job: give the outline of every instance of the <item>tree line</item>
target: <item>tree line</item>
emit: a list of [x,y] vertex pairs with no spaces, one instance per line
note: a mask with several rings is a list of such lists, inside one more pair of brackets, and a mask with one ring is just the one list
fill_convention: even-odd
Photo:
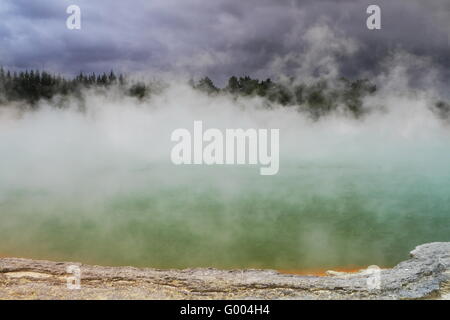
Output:
[[42,99],[50,100],[57,95],[65,96],[78,93],[80,89],[90,87],[107,87],[113,84],[125,84],[125,77],[121,74],[117,76],[112,70],[109,74],[104,73],[97,75],[94,73],[88,75],[81,73],[72,79],[68,79],[60,75],[56,75],[45,71],[34,70],[18,72],[12,72],[0,66],[0,103],[15,101],[25,101],[34,107],[38,101]]
[[223,92],[236,96],[257,96],[266,98],[269,101],[284,106],[292,106],[296,107],[301,111],[306,111],[316,118],[340,107],[344,107],[346,111],[357,117],[363,115],[363,97],[376,93],[377,87],[367,79],[360,79],[352,81],[343,77],[336,83],[331,84],[325,80],[318,80],[314,83],[310,84],[298,83],[292,79],[279,83],[275,82],[270,79],[262,80],[254,79],[248,76],[240,77],[232,76],[229,80],[225,88],[221,89],[217,88],[209,77],[201,78],[197,83],[191,82],[192,86],[209,94],[217,94]]
[[[361,117],[365,112],[363,105],[364,98],[375,93],[378,87],[367,79],[351,80],[344,78],[331,82],[324,80],[320,80],[307,84],[298,82],[291,79],[275,82],[270,79],[260,80],[245,76],[237,77],[232,75],[224,88],[218,88],[210,78],[205,77],[197,81],[190,80],[189,85],[193,88],[209,95],[227,94],[235,98],[244,97],[261,97],[268,109],[274,104],[289,107],[295,107],[301,112],[306,112],[314,119],[339,109],[355,117]],[[82,90],[88,88],[107,89],[112,86],[118,88],[123,94],[140,99],[146,99],[155,93],[160,92],[162,87],[161,83],[129,80],[124,74],[117,74],[113,71],[106,73],[97,74],[93,73],[87,74],[81,72],[73,78],[68,78],[44,71],[34,70],[18,72],[12,72],[0,67],[0,105],[13,101],[25,102],[32,108],[37,108],[39,100],[51,100],[55,97],[62,97],[73,96],[82,98]],[[450,118],[450,104],[440,101],[434,105],[434,110],[441,117]]]

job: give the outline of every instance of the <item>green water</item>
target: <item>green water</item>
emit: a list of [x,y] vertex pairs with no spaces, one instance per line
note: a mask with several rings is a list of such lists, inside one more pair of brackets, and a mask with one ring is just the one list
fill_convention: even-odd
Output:
[[[215,110],[208,102],[200,109],[161,109],[125,107],[119,101],[117,106],[95,101],[94,115],[65,111],[44,110],[27,114],[19,119],[4,117],[0,123],[0,255],[81,262],[106,265],[127,265],[172,268],[194,267],[299,269],[378,265],[391,266],[405,259],[415,246],[431,241],[450,241],[450,128],[421,108],[414,111],[412,101],[407,109],[361,121],[333,118],[312,123],[292,111],[278,110],[246,113],[217,105]],[[259,176],[259,166],[175,166],[170,162],[171,134],[175,128],[191,128],[194,119],[205,119],[205,128],[280,128],[280,172],[273,176]]]
[[341,166],[304,164],[282,166],[279,175],[268,177],[258,176],[258,168],[159,167],[155,165],[111,175],[107,168],[82,177],[83,185],[75,178],[60,188],[54,187],[55,182],[28,185],[0,184],[0,254],[37,258],[76,261],[99,264],[146,266],[162,268],[208,267],[231,268],[245,267],[285,269],[322,268],[353,265],[362,266],[370,265],[391,266],[406,258],[410,250],[422,243],[436,241],[450,241],[450,169],[410,166],[406,164],[389,167],[366,165]]

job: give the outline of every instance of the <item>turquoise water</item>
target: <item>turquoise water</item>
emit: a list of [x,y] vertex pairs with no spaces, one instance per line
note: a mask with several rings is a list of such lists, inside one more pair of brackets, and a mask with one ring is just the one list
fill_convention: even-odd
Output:
[[[182,93],[167,95],[161,108],[150,106],[124,106],[124,100],[88,101],[92,109],[85,114],[69,110],[44,109],[21,116],[0,115],[0,255],[71,261],[108,265],[128,265],[167,268],[197,267],[303,269],[377,265],[391,266],[405,259],[414,247],[425,242],[450,241],[450,128],[421,105],[414,107],[415,100],[405,102],[404,107],[357,121],[341,117],[312,122],[292,110],[241,110],[225,99],[212,104],[207,100],[184,98]],[[171,133],[175,128],[191,128],[195,119],[204,119],[205,128],[280,128],[280,172],[273,176],[259,176],[259,166],[176,166],[170,163]],[[171,107],[189,102],[204,105],[189,108]]]
[[[420,243],[450,240],[450,171],[429,169],[420,170],[416,167],[348,166],[315,165],[283,167],[278,176],[268,177],[258,176],[256,168],[161,167],[151,166],[126,172],[127,182],[117,177],[111,179],[108,170],[92,175],[92,184],[75,188],[60,190],[52,188],[18,188],[2,185],[0,207],[0,253],[26,257],[78,261],[98,264],[148,266],[162,268],[178,268],[203,266],[224,268],[249,267],[286,269],[321,268],[352,265],[363,266],[372,264],[391,266],[406,258],[410,250]],[[175,174],[177,183],[169,180]]]

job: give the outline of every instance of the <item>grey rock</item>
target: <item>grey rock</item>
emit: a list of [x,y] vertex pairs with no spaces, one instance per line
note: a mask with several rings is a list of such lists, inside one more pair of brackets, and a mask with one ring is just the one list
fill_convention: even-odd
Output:
[[[273,270],[236,270],[198,269],[174,270],[142,269],[131,267],[106,267],[85,265],[78,263],[42,261],[14,258],[0,258],[0,299],[450,299],[450,242],[437,242],[418,246],[411,253],[411,258],[390,269],[369,269],[354,273],[329,272],[327,276],[303,276],[282,274]],[[72,275],[67,272],[67,267],[72,265],[80,266],[81,274],[81,288],[77,290],[69,289],[66,282]]]

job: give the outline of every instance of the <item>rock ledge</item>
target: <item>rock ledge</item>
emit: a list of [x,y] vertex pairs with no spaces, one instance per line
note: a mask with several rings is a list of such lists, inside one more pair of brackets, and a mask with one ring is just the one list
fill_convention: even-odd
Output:
[[[411,258],[390,269],[375,270],[369,269],[356,273],[340,273],[330,272],[326,277],[286,275],[272,270],[233,270],[199,269],[173,270],[142,269],[131,267],[106,267],[85,265],[77,263],[42,261],[14,258],[0,258],[0,299],[450,299],[450,242],[437,242],[418,246],[411,253]],[[73,275],[68,273],[67,268],[72,265],[80,266],[81,274],[81,290],[68,289],[67,280]]]

